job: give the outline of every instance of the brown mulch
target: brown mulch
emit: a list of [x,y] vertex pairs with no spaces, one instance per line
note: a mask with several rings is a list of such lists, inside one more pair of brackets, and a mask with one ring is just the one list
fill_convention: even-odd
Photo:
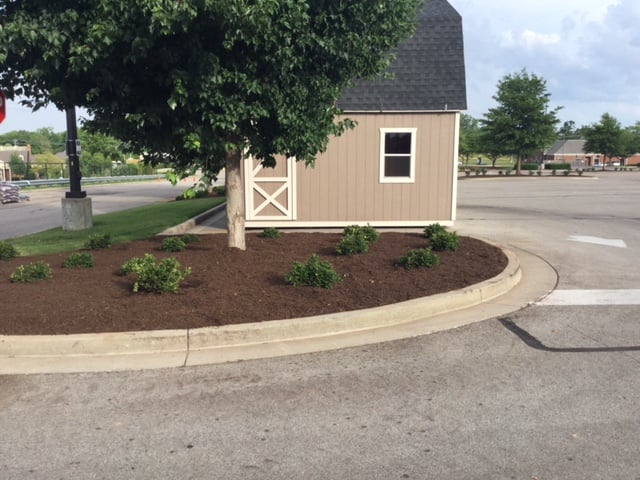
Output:
[[[365,255],[343,256],[335,255],[335,247],[342,235],[338,233],[287,233],[276,239],[266,239],[248,232],[246,252],[226,247],[226,235],[202,235],[201,241],[190,244],[186,251],[171,254],[160,251],[161,237],[114,246],[110,249],[93,251],[95,266],[90,269],[66,269],[61,267],[68,253],[36,257],[21,257],[0,263],[0,334],[20,335],[31,334],[59,334],[192,328],[300,317],[374,307],[458,289],[490,278],[500,273],[508,262],[500,249],[473,238],[461,237],[459,250],[455,252],[439,252],[441,264],[430,269],[406,270],[396,265],[398,258],[409,250],[428,246],[427,240],[420,233],[384,233]],[[190,266],[192,271],[177,294],[132,293],[133,278],[117,275],[121,265],[132,257],[142,257],[147,252],[159,258],[175,256],[183,267]],[[315,252],[323,259],[331,261],[344,280],[331,290],[307,287],[295,288],[285,282],[284,277],[291,269],[294,261],[305,261]],[[11,283],[9,277],[18,266],[39,260],[50,263],[54,278],[29,284]]]

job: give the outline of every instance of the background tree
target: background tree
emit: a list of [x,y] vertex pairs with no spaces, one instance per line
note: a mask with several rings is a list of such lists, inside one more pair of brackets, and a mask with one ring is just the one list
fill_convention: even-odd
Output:
[[582,150],[586,153],[591,152],[596,152],[603,155],[602,168],[604,170],[607,157],[611,159],[619,155],[623,148],[623,130],[619,121],[608,113],[604,113],[601,117],[600,121],[584,128],[583,135],[584,133],[585,143]]
[[475,154],[480,153],[479,148],[478,141],[480,133],[480,128],[479,121],[475,118],[469,115],[462,113],[460,119],[459,156],[463,158],[465,164],[468,164],[471,156]]
[[622,134],[621,140],[622,146],[620,153],[621,164],[625,165],[628,158],[636,154],[640,153],[640,122],[637,122],[635,125],[624,128]]
[[557,113],[562,107],[549,108],[550,95],[547,91],[546,81],[540,77],[522,70],[521,72],[505,76],[498,82],[497,93],[493,98],[499,105],[490,109],[480,121],[487,129],[495,135],[495,141],[501,144],[504,152],[514,155],[516,159],[516,171],[520,174],[522,160],[542,151],[556,139],[555,127],[558,122]]
[[579,130],[576,126],[575,122],[573,120],[569,120],[564,122],[557,132],[557,138],[564,140],[573,139],[577,139],[581,138]]
[[509,153],[506,149],[503,142],[496,137],[497,133],[494,131],[495,125],[486,125],[480,129],[477,140],[478,152],[487,156],[490,160],[493,168],[494,168],[499,157]]
[[25,161],[16,153],[12,153],[10,157],[9,164],[11,171],[13,176],[17,178],[24,178],[26,174],[27,166]]
[[34,109],[51,102],[60,108],[76,105],[84,106],[93,117],[87,126],[130,143],[136,151],[146,152],[146,161],[156,163],[169,159],[181,173],[197,167],[213,178],[225,167],[229,245],[244,249],[244,192],[239,171],[243,154],[254,155],[267,167],[274,166],[278,153],[312,165],[318,152],[325,151],[330,135],[338,135],[354,124],[347,119],[338,120],[337,98],[351,80],[379,75],[388,67],[389,51],[413,31],[420,0],[355,0],[336,2],[289,0],[225,0],[165,2],[142,0],[86,0],[82,2],[36,0],[5,3],[0,13],[0,58],[3,64],[0,81],[9,99],[22,95]]

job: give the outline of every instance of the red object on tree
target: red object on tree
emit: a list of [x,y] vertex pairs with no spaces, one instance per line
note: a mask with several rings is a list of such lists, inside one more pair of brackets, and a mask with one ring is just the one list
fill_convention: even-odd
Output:
[[6,99],[5,95],[1,90],[0,92],[0,123],[1,123],[5,120],[6,116]]

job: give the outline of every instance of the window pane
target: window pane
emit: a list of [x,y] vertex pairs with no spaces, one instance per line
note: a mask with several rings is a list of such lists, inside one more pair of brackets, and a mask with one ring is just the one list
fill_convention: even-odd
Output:
[[385,133],[385,154],[411,154],[411,132],[403,132],[397,133]]
[[410,177],[411,160],[410,156],[385,156],[385,169],[384,173],[385,177]]

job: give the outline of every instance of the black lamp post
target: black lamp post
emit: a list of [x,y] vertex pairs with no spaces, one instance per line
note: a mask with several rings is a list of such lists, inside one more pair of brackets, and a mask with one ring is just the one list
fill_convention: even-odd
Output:
[[77,133],[77,127],[75,107],[68,107],[66,110],[67,136],[66,151],[68,157],[70,185],[70,191],[65,193],[65,198],[86,198],[86,192],[81,190],[81,175],[79,158],[81,153],[80,144]]

